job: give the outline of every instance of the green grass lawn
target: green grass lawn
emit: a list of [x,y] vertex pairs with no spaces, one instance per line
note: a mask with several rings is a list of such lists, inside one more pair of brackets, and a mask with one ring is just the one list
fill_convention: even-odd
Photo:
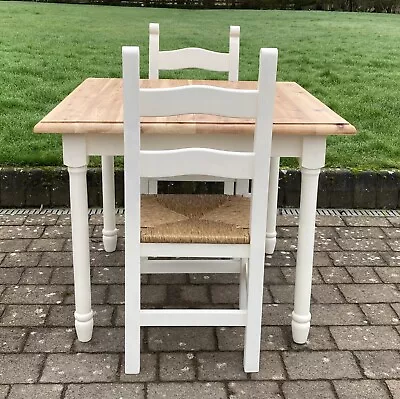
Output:
[[[141,75],[147,78],[148,22],[159,22],[161,31],[161,48],[165,49],[187,46],[196,46],[227,51],[229,25],[241,25],[240,80],[256,80],[258,71],[258,52],[261,47],[279,47],[278,80],[298,82],[355,126],[360,133],[354,137],[329,137],[326,166],[360,169],[400,169],[400,15],[293,11],[211,10],[179,10],[8,2],[0,2],[0,165],[62,165],[60,136],[52,135],[32,135],[32,127],[86,77],[121,77],[121,46],[129,44],[141,46]],[[204,71],[190,71],[191,77],[217,77]],[[284,166],[295,166],[294,160],[284,160]],[[186,76],[175,72],[161,77]]]

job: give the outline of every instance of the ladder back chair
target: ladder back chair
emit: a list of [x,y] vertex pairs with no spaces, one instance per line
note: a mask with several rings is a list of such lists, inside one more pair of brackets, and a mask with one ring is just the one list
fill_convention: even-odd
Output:
[[[201,69],[220,72],[228,72],[228,81],[237,81],[239,72],[240,26],[230,26],[229,45],[229,50],[227,53],[217,52],[201,48],[184,48],[166,51],[160,49],[159,41],[160,29],[158,23],[149,23],[149,79],[159,79],[159,71],[172,70],[177,70],[190,68]],[[143,188],[142,192],[157,193],[158,180],[152,179],[148,180],[144,179],[142,181]],[[236,191],[241,194],[248,193],[249,187],[249,181],[240,180],[236,182]],[[224,194],[232,194],[235,192],[235,180],[224,180]],[[170,180],[179,181],[179,180],[200,181],[205,180],[204,176],[184,176],[179,177],[171,177]],[[206,180],[215,180],[210,176]]]
[[[278,49],[261,49],[258,86],[258,90],[243,90],[225,89],[212,86],[187,86],[165,89],[140,89],[139,76],[139,47],[122,47],[123,63],[125,221],[125,372],[129,374],[140,373],[140,326],[245,326],[244,367],[245,372],[257,372],[259,367],[267,204],[273,117],[273,106],[275,94]],[[140,149],[140,116],[169,116],[183,114],[212,114],[221,116],[255,118],[255,127],[253,152],[237,152],[206,148],[179,148],[170,150],[144,151]],[[209,272],[240,273],[240,297],[238,309],[140,309],[140,273],[171,273],[205,273]],[[221,195],[140,195],[140,177],[158,178],[181,175],[210,175],[225,178],[253,179],[252,196]],[[179,259],[165,261],[165,257]],[[187,262],[181,258],[191,258]]]

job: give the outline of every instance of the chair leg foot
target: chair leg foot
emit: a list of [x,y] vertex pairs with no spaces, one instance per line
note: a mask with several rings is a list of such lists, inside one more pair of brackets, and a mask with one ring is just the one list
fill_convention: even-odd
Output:
[[106,252],[113,252],[116,250],[117,240],[117,235],[118,229],[107,231],[103,229],[102,234],[103,232],[103,242],[104,248]]
[[129,362],[125,361],[125,374],[139,374],[140,372],[140,363],[136,362],[133,362],[132,364]]

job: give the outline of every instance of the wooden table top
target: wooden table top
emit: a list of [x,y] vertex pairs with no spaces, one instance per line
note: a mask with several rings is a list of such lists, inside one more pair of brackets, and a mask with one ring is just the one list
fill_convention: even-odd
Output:
[[[71,134],[94,133],[123,134],[123,114],[122,79],[112,78],[88,78],[81,84],[47,115],[34,127],[34,133],[46,133]],[[273,134],[300,135],[347,135],[356,133],[356,129],[348,122],[296,83],[292,82],[277,82]],[[210,115],[180,115],[171,117],[147,117],[141,119],[142,134],[167,134],[171,132],[186,134],[211,133],[230,133],[251,134],[254,130],[254,119],[226,118]],[[248,81],[230,82],[224,81],[171,80],[141,80],[141,87],[147,88],[162,87],[170,87],[188,84],[210,84],[223,87],[245,89],[256,89],[258,82]]]

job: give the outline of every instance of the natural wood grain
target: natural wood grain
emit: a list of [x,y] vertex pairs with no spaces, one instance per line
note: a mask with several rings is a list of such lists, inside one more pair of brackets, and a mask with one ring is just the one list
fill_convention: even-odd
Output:
[[[34,133],[104,133],[123,134],[122,93],[122,80],[114,78],[88,78],[81,84],[35,126]],[[357,129],[296,83],[292,82],[277,82],[273,133],[291,135],[340,135],[355,134]],[[247,134],[253,133],[254,127],[254,121],[250,119],[236,118],[224,118],[211,115],[181,115],[172,117],[152,117],[142,118],[142,134],[149,134],[155,133],[161,134],[178,131],[182,134],[230,133]],[[165,87],[174,87],[189,84],[210,84],[223,87],[243,89],[255,89],[257,82],[247,81],[232,82],[226,81],[169,80],[141,80],[142,88]]]

